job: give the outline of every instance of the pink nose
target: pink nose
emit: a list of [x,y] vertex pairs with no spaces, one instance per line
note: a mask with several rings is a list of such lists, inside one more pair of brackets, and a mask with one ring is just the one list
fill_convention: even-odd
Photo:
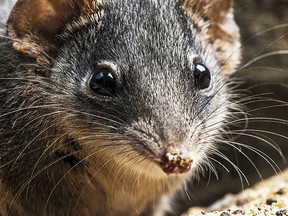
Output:
[[161,166],[163,170],[167,175],[172,174],[179,174],[186,173],[191,169],[191,165],[193,161],[190,157],[186,157],[177,151],[172,151],[174,152],[169,152],[164,155],[163,155],[162,159]]

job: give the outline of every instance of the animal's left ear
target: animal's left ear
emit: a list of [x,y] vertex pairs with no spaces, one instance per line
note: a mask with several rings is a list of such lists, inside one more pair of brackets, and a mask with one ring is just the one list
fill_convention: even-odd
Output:
[[207,44],[211,44],[214,52],[223,72],[228,73],[232,73],[236,68],[240,62],[241,55],[240,50],[240,38],[239,29],[234,19],[233,10],[233,0],[184,0],[183,6],[188,18],[192,23],[197,30],[202,40],[203,47],[207,47]]

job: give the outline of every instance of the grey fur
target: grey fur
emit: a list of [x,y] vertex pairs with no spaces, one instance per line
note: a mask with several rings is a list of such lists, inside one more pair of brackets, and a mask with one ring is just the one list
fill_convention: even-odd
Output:
[[[1,180],[11,198],[10,202],[6,202],[5,211],[0,209],[1,215],[5,215],[6,208],[12,214],[35,215],[137,215],[137,209],[140,213],[155,214],[162,214],[162,208],[155,206],[167,192],[173,193],[185,180],[196,174],[202,163],[207,162],[207,156],[215,149],[215,142],[219,140],[225,124],[231,116],[229,110],[232,106],[225,82],[225,77],[218,71],[219,67],[209,47],[202,54],[195,40],[196,36],[192,26],[188,21],[179,3],[173,0],[135,0],[111,1],[104,1],[102,9],[87,15],[86,19],[93,20],[95,16],[101,17],[99,23],[87,23],[79,29],[63,33],[64,44],[59,55],[53,61],[53,66],[49,68],[39,65],[33,60],[15,51],[6,39],[1,38],[0,67],[0,99],[1,103],[0,134],[2,142],[0,146]],[[193,166],[191,172],[185,175],[167,177],[157,166],[168,142],[190,151],[193,157]],[[87,84],[94,72],[101,62],[113,68],[117,79],[118,87],[116,97],[104,98],[92,92]],[[194,81],[191,55],[199,55],[198,60],[209,66],[212,74],[211,86],[203,90],[196,89]]]

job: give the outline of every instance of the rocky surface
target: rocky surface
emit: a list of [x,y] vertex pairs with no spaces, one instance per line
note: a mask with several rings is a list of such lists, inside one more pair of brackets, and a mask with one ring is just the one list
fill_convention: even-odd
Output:
[[185,214],[183,216],[232,216],[241,216],[245,215],[250,216],[283,216],[288,215],[288,169],[280,174],[272,177],[268,179],[256,184],[255,186],[245,190],[237,195],[228,194],[222,199],[216,202],[211,206],[206,208],[196,207],[192,208]]

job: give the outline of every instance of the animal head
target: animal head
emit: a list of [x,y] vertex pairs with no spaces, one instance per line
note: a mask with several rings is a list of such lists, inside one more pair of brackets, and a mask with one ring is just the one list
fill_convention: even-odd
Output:
[[[117,168],[129,166],[133,171],[162,177],[166,174],[187,172],[203,161],[208,160],[208,154],[215,150],[215,143],[219,138],[230,115],[229,109],[233,109],[226,83],[227,74],[233,73],[239,61],[239,31],[233,19],[232,1],[223,0],[186,0],[182,1],[168,0],[83,0],[79,1],[69,0],[36,0],[30,1],[18,0],[8,20],[7,29],[14,48],[21,53],[34,59],[38,66],[46,72],[44,77],[34,76],[42,81],[34,88],[35,94],[43,94],[42,99],[48,104],[55,105],[48,112],[59,112],[53,121],[68,137],[77,142],[77,149],[72,153],[80,162],[87,163],[89,167],[110,171]],[[148,169],[155,171],[148,173]]]

